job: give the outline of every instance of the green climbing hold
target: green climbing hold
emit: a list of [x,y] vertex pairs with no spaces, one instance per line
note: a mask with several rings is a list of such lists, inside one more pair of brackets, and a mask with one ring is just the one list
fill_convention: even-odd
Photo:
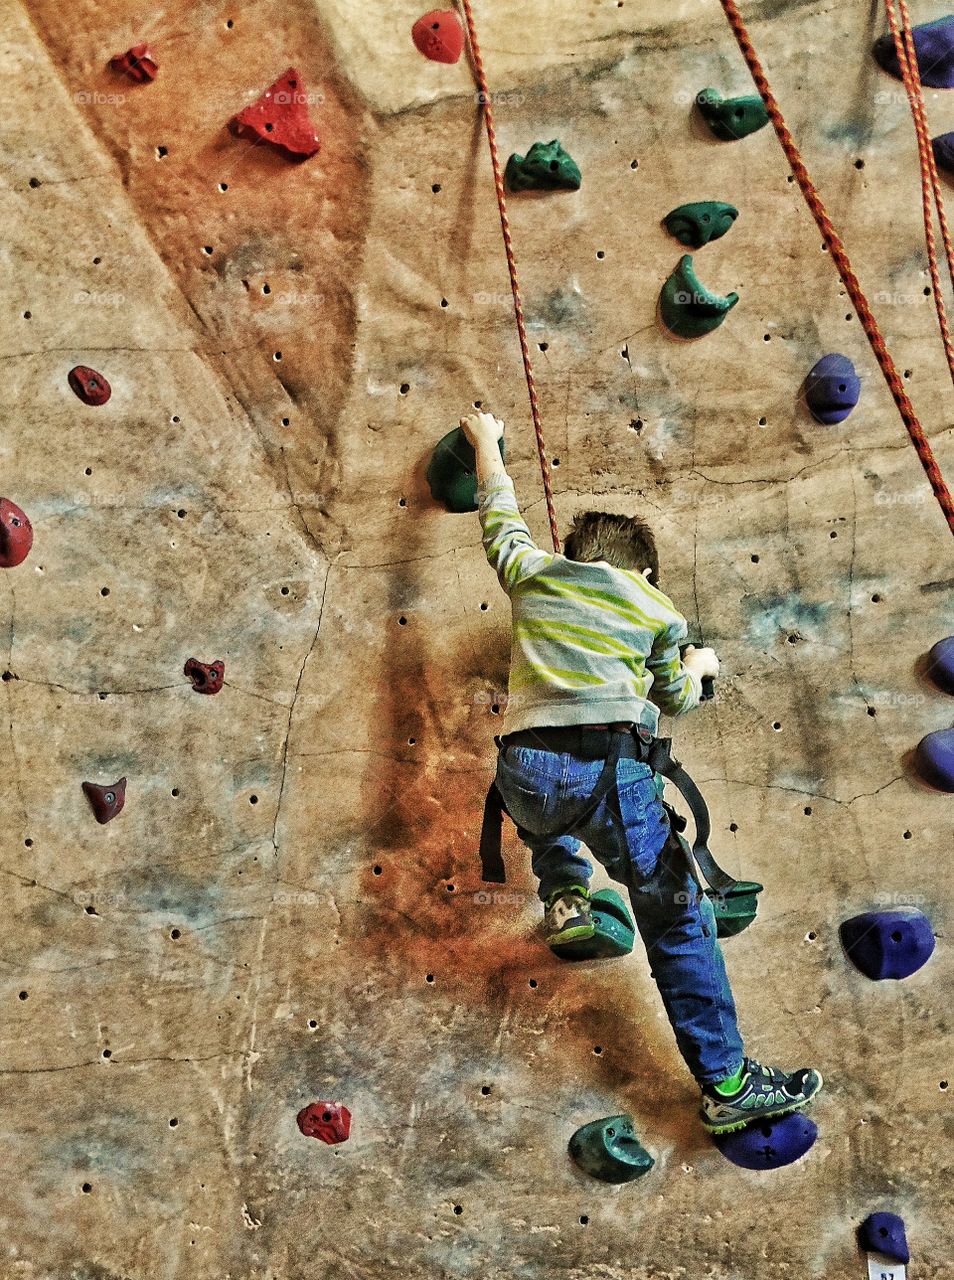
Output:
[[764,887],[756,882],[738,881],[733,889],[723,894],[713,890],[705,890],[714,908],[717,927],[718,938],[734,936],[740,933],[754,921],[757,911],[757,895]]
[[506,187],[513,192],[532,190],[548,191],[557,190],[579,190],[582,179],[580,169],[558,141],[554,139],[548,143],[538,142],[533,144],[525,157],[514,153],[509,157],[505,172]]
[[663,220],[666,229],[683,244],[696,249],[723,236],[732,226],[738,216],[738,210],[730,204],[718,201],[704,201],[685,204],[673,209]]
[[596,931],[590,938],[579,938],[551,947],[554,954],[566,960],[600,959],[621,957],[631,953],[634,945],[635,929],[631,915],[619,893],[612,889],[599,890],[591,896],[590,905]]
[[636,1137],[632,1117],[626,1113],[594,1121],[578,1129],[572,1136],[569,1143],[569,1153],[578,1166],[592,1176],[602,1181],[619,1184],[632,1181],[650,1172],[655,1162]]
[[[458,513],[475,511],[478,507],[477,495],[476,460],[474,449],[459,426],[443,436],[434,449],[426,474],[432,497],[443,504],[449,511]],[[505,459],[505,443],[502,435],[499,441],[501,459]]]
[[691,255],[685,254],[663,286],[660,297],[660,315],[667,328],[679,337],[690,339],[706,335],[721,325],[729,311],[740,299],[735,291],[723,297],[713,294],[702,286],[695,273]]
[[769,123],[769,116],[762,98],[757,95],[724,99],[716,89],[706,88],[697,95],[696,102],[700,113],[714,136],[725,141],[737,140],[757,131]]

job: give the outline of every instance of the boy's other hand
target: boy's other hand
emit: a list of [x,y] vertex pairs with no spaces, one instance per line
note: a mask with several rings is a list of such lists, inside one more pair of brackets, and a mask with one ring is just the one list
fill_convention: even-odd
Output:
[[485,443],[496,444],[503,435],[504,431],[504,423],[491,414],[484,411],[467,415],[461,418],[459,424],[469,442],[475,449],[481,444]]
[[689,645],[684,651],[682,660],[684,665],[701,679],[709,678],[714,680],[719,677],[720,664],[713,648],[699,648]]

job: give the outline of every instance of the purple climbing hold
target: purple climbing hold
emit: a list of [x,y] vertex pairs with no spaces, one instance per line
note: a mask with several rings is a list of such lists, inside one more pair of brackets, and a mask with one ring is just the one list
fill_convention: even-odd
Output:
[[932,648],[928,656],[927,674],[941,689],[950,694],[954,695],[954,636],[950,636],[937,642]]
[[806,1116],[797,1112],[777,1118],[755,1122],[741,1130],[713,1136],[713,1141],[723,1156],[739,1167],[756,1170],[772,1170],[788,1165],[801,1158],[813,1145],[817,1136],[817,1126]]
[[[920,81],[923,85],[935,88],[954,88],[954,16],[946,16],[931,22],[914,27],[912,31]],[[892,34],[888,32],[874,43],[873,53],[880,66],[898,79],[902,78]]]
[[950,173],[954,173],[954,132],[948,132],[932,139],[932,149],[937,167]]
[[877,1212],[872,1214],[860,1225],[858,1233],[859,1243],[863,1251],[880,1253],[899,1263],[906,1264],[911,1260],[903,1221],[898,1215],[888,1212]]
[[805,401],[814,418],[821,423],[829,425],[844,421],[859,401],[861,384],[850,359],[844,355],[833,353],[822,357],[811,369],[805,380],[804,389]]
[[841,939],[849,957],[859,970],[873,980],[902,979],[911,975],[923,966],[934,951],[935,939],[929,918],[913,907],[887,911],[862,913],[843,922],[840,928]]
[[104,786],[83,781],[82,787],[90,803],[98,823],[105,824],[118,815],[124,807],[125,798],[126,778],[124,777],[113,784]]
[[184,673],[191,679],[193,689],[200,694],[211,695],[217,694],[221,690],[224,680],[224,663],[221,659],[210,663],[204,663],[194,658],[190,658],[185,662]]
[[922,778],[931,785],[943,791],[954,792],[954,728],[937,730],[925,736],[918,745],[915,755],[915,763]]

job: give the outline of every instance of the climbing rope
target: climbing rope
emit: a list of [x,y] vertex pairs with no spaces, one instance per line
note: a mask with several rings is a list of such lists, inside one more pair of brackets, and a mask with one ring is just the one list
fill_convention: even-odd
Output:
[[898,0],[901,30],[892,0],[885,0],[885,7],[899,65],[913,116],[918,143],[925,235],[936,307],[945,352],[951,376],[954,382],[954,354],[940,282],[931,203],[932,195],[935,203],[950,275],[954,284],[954,257],[927,120],[917,59],[906,0]]
[[854,306],[911,439],[950,529],[954,534],[954,502],[923,430],[841,241],[815,188],[771,90],[734,0],[720,0],[730,26],[767,110],[796,180],[820,230]]
[[472,64],[482,106],[490,150],[502,232],[506,253],[520,343],[540,461],[547,509],[554,552],[560,553],[560,543],[553,503],[550,469],[546,454],[536,390],[524,320],[523,309],[496,140],[491,97],[482,61],[470,0],[462,0],[468,31]]

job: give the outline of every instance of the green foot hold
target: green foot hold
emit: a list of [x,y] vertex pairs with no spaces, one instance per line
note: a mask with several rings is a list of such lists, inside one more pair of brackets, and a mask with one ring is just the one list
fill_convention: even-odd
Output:
[[623,1114],[594,1121],[583,1126],[574,1133],[569,1142],[570,1155],[579,1167],[592,1176],[602,1181],[613,1183],[625,1183],[643,1176],[651,1170],[655,1162],[636,1137],[631,1116]]
[[[443,504],[451,512],[471,512],[478,508],[476,493],[477,487],[475,451],[459,426],[443,436],[435,448],[426,472],[426,476],[433,498]],[[501,457],[505,457],[504,441],[502,436],[499,442]]]
[[761,96],[743,96],[725,99],[715,89],[706,88],[697,95],[696,102],[700,113],[714,136],[725,141],[737,140],[757,131],[769,123],[769,116]]
[[705,201],[684,204],[671,211],[663,220],[666,230],[684,245],[697,249],[721,237],[730,230],[738,216],[738,210],[730,204],[717,201]]
[[729,311],[740,299],[735,291],[724,297],[713,294],[702,286],[695,273],[691,255],[685,254],[663,286],[660,297],[660,312],[663,322],[670,331],[680,337],[690,339],[708,334],[721,325]]
[[548,191],[559,190],[579,190],[582,179],[580,169],[556,139],[548,143],[538,142],[533,144],[525,157],[514,153],[509,157],[505,172],[505,182],[508,189],[513,192],[532,190]]
[[720,894],[713,890],[705,891],[713,905],[717,926],[717,934],[719,938],[737,935],[750,925],[755,919],[757,911],[757,895],[764,887],[756,882],[739,881],[734,889],[726,894]]
[[622,898],[615,890],[607,889],[593,894],[590,901],[591,909],[596,931],[593,936],[574,940],[550,947],[554,954],[566,960],[575,960],[613,958],[629,955],[633,949],[635,934],[633,920]]

